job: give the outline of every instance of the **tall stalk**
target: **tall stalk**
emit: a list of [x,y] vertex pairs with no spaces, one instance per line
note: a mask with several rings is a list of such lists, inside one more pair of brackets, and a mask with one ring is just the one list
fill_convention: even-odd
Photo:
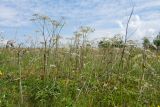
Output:
[[128,32],[129,24],[133,14],[134,10],[134,5],[132,9],[132,10],[128,19],[125,32],[127,32],[125,34],[124,41],[124,45],[122,49],[122,53],[120,59],[119,67],[118,70],[120,74],[121,80],[120,84],[120,88],[121,92],[120,90],[121,94],[121,103],[123,107],[123,101],[124,103],[123,98],[122,87],[123,89],[122,85],[123,77],[122,78],[123,72],[120,72],[120,70],[123,71],[124,64],[123,59],[125,54],[126,44],[128,37]]
[[19,79],[20,77],[19,81],[19,85],[20,93],[20,97],[21,105],[23,105],[23,95],[22,82],[22,74],[21,61],[21,55],[20,44],[18,48],[18,54],[17,52],[18,56],[18,61],[19,75]]

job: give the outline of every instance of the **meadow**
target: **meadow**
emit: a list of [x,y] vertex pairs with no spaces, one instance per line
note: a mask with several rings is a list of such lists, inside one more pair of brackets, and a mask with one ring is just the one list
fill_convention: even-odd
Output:
[[[98,46],[91,44],[87,38],[93,30],[88,27],[81,28],[79,32],[74,32],[75,36],[69,40],[68,47],[62,47],[59,43],[59,34],[63,26],[63,24],[52,23],[56,32],[48,36],[47,32],[50,27],[46,28],[48,18],[44,17],[37,19],[43,22],[41,36],[44,37],[44,41],[41,46],[37,47],[25,47],[19,44],[17,47],[1,47],[0,50],[0,106],[3,107],[158,107],[160,104],[160,55],[159,51],[145,47],[139,47],[138,44],[132,44],[128,42],[120,42],[118,36],[111,39],[109,44]],[[35,15],[36,17],[40,16]]]

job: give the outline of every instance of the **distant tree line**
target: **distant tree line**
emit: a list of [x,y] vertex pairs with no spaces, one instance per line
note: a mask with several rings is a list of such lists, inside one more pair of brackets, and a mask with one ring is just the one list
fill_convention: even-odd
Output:
[[[119,34],[116,35],[112,38],[106,40],[106,39],[101,40],[98,44],[98,47],[101,48],[116,47],[121,48],[126,45],[126,44],[124,44],[122,36]],[[152,42],[146,37],[143,38],[143,48],[148,49],[160,50],[160,31],[159,33],[153,40],[153,42]],[[128,45],[132,45],[132,42],[131,44],[127,44]]]
[[147,49],[155,49],[159,51],[160,49],[160,31],[159,33],[153,40],[153,42],[149,42],[151,41],[146,37],[143,38],[143,47]]
[[124,46],[123,39],[121,35],[120,34],[116,34],[114,37],[106,40],[106,39],[101,40],[98,44],[98,47],[101,48],[115,47],[119,47],[120,48]]

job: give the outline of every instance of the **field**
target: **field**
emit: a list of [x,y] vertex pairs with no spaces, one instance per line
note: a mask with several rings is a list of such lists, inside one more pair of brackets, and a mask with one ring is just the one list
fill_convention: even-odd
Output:
[[0,107],[160,107],[160,23],[160,0],[0,0]]
[[158,51],[143,48],[139,48],[135,46],[115,47],[100,48],[87,45],[78,46],[76,45],[72,45],[68,48],[63,48],[58,47],[52,48],[23,48],[19,47],[13,48],[1,48],[0,51],[0,107],[17,107],[19,106],[24,107],[157,107],[160,103],[160,55]]

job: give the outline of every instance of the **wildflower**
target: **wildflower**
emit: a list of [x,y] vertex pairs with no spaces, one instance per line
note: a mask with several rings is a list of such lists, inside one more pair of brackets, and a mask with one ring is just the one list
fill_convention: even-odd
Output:
[[103,86],[103,87],[107,87],[108,84],[104,83]]
[[77,91],[80,91],[82,89],[77,88]]
[[114,86],[114,90],[117,90],[119,88],[115,87]]
[[80,57],[79,54],[75,53],[71,53],[72,55],[72,56],[76,57],[76,56]]
[[0,71],[0,76],[4,75],[3,74],[1,70]]
[[149,83],[145,82],[144,85],[144,86],[146,89],[149,85]]
[[56,65],[50,65],[51,68],[56,68]]

